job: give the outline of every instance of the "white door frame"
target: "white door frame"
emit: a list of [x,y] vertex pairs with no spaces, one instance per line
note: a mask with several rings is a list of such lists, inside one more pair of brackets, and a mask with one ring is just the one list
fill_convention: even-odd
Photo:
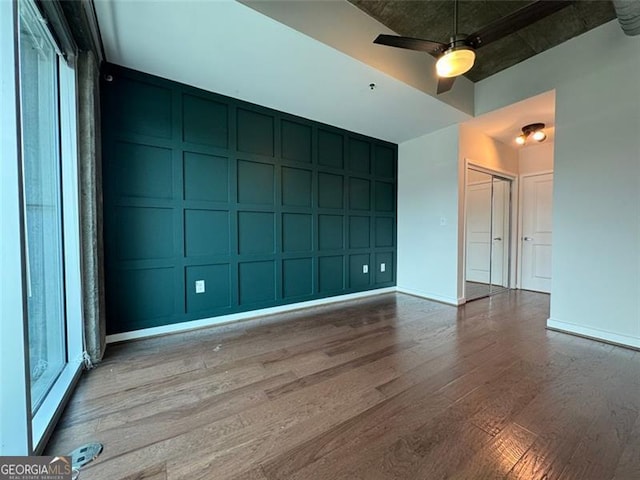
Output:
[[[522,282],[522,252],[523,246],[521,240],[523,236],[523,197],[524,193],[522,189],[519,189],[518,194],[517,230],[517,235],[516,239],[517,245],[517,277],[516,288],[520,289]],[[536,172],[518,175],[521,182],[525,178],[553,174],[555,172],[551,169],[549,170],[544,170]]]
[[458,303],[462,304],[466,302],[466,284],[465,280],[466,264],[466,232],[467,210],[466,199],[467,177],[469,168],[491,175],[495,175],[511,181],[510,247],[509,254],[509,288],[517,288],[517,261],[518,249],[513,247],[516,243],[519,236],[519,219],[520,209],[519,176],[511,172],[496,168],[488,168],[465,157],[464,162],[462,197],[462,223],[460,226],[462,231],[460,247],[461,268],[459,268],[459,279],[461,286],[462,297]]

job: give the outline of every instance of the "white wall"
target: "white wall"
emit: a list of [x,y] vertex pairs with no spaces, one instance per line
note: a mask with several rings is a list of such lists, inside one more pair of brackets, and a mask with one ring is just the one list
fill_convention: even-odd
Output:
[[640,37],[626,37],[615,20],[478,83],[476,89],[476,113],[487,112],[551,89],[556,89],[556,128],[554,168],[554,236],[550,327],[633,346],[640,347]]
[[542,172],[548,172],[553,170],[554,152],[554,143],[550,142],[537,145],[528,146],[519,150],[518,157],[518,173],[521,175],[532,174]]
[[492,138],[475,128],[465,124],[460,124],[460,158],[463,165],[465,157],[476,164],[496,171],[509,173],[514,175],[518,175],[518,150]]
[[458,161],[459,139],[458,126],[454,125],[430,134],[400,144],[398,168],[398,254],[397,285],[399,290],[453,304],[458,304]]

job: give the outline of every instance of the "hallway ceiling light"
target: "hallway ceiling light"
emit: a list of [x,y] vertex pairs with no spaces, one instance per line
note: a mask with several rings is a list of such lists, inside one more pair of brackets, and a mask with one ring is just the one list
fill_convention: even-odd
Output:
[[543,129],[545,128],[545,123],[534,123],[522,127],[522,133],[515,140],[518,145],[524,145],[528,140],[530,138],[537,142],[541,142],[545,140],[547,136]]

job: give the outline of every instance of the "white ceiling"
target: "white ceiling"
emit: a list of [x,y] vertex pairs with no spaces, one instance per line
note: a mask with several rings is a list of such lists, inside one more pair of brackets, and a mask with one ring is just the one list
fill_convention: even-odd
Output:
[[427,53],[374,44],[373,40],[381,33],[392,35],[396,33],[347,0],[267,0],[239,0],[240,2],[265,15],[349,56],[434,97],[470,115],[474,114],[474,83],[463,76],[457,78],[451,90],[441,95],[436,94],[438,79],[435,67],[436,59]]
[[[298,8],[286,19],[295,29],[240,3],[230,0],[193,1],[189,0],[94,0],[107,61],[211,91],[393,142],[398,143],[462,122],[508,145],[515,147],[514,139],[526,123],[545,122],[549,142],[554,140],[555,110],[555,92],[551,91],[475,118],[425,92],[425,88],[393,72],[397,65],[386,73],[368,63],[370,58],[345,50],[344,46],[325,44],[319,36],[319,26],[307,35],[299,31],[313,25],[306,16],[309,12],[323,24],[328,21],[312,8]],[[367,41],[373,27],[368,21],[350,22],[366,31]],[[276,13],[282,17],[287,10],[277,7]],[[360,12],[348,4],[350,13]],[[335,25],[329,25],[327,31],[337,30]],[[374,91],[369,88],[370,82],[376,84]],[[255,7],[255,2],[243,0]]]
[[[164,1],[96,0],[95,5],[107,59],[110,62],[208,90],[397,143],[467,120],[470,116],[413,87],[274,20],[244,5],[231,1]],[[373,91],[369,87],[370,82],[377,85]]]
[[[533,123],[542,123],[546,124],[547,142],[553,142],[555,133],[555,91],[550,91],[522,101],[469,120],[464,123],[474,128],[497,140],[513,147],[518,147],[515,143],[515,137],[519,135],[523,126]],[[529,145],[520,148],[525,148]]]

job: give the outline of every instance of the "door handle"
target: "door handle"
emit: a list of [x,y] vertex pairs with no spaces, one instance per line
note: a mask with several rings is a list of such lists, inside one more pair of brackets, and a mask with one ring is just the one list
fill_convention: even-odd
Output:
[[496,241],[500,241],[503,239],[500,237],[496,237],[492,240]]
[[533,237],[530,237],[527,236],[523,237],[523,240],[526,241],[532,241],[534,240]]

